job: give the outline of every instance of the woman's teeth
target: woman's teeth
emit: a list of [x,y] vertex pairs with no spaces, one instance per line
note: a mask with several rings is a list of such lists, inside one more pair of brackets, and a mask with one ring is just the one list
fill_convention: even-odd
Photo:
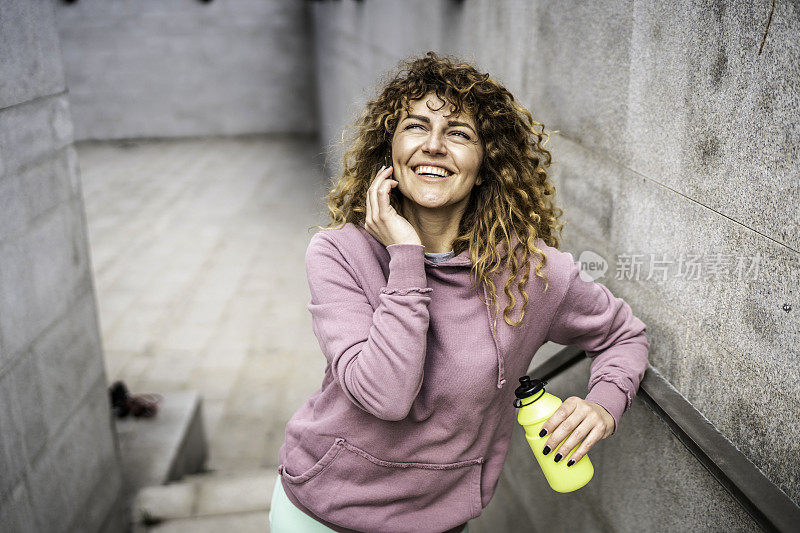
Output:
[[414,171],[420,175],[433,175],[439,177],[447,177],[451,175],[451,172],[439,167],[425,166],[420,166]]

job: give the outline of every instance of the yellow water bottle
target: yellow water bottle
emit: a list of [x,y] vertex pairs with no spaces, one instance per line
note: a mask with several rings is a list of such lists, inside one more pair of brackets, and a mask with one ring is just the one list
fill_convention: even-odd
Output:
[[[594,470],[587,454],[571,466],[566,466],[572,454],[580,446],[577,445],[563,458],[558,463],[553,460],[554,454],[544,455],[543,449],[550,435],[538,437],[543,425],[563,402],[557,397],[544,391],[544,385],[548,382],[537,379],[532,379],[527,375],[519,378],[520,385],[515,391],[516,399],[513,406],[519,408],[518,421],[524,428],[527,440],[549,484],[553,490],[563,493],[577,490],[589,482],[593,475]],[[554,452],[569,436],[569,435],[553,448]]]

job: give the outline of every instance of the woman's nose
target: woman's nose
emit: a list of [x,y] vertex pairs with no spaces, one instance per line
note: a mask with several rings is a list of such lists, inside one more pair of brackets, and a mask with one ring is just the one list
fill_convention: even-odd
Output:
[[431,132],[428,136],[423,146],[423,151],[427,152],[436,153],[445,153],[446,149],[441,137],[438,133]]

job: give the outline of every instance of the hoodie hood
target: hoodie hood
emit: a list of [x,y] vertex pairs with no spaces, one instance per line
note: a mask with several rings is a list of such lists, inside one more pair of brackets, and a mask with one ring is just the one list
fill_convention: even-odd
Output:
[[[484,306],[495,349],[497,372],[496,387],[501,390],[506,383],[504,359],[498,338],[497,324],[500,320],[492,318],[493,311],[489,303],[488,290],[485,283],[481,283],[484,296]],[[471,269],[473,262],[468,250],[465,250],[443,262],[434,262],[425,257],[426,268],[444,269],[449,268],[456,268]],[[493,281],[496,289],[505,285],[506,278],[496,272],[493,275]],[[360,231],[376,243],[380,244],[388,258],[388,253],[383,245],[361,226],[357,226]],[[496,248],[502,261],[507,255],[505,243],[501,241]],[[511,237],[511,248],[513,249],[519,241],[515,231]],[[504,309],[505,303],[499,309]],[[496,294],[496,298],[500,298],[500,295]]]
[[[497,378],[496,385],[498,389],[502,389],[506,383],[504,359],[498,338],[498,333],[497,329],[498,319],[492,319],[493,312],[489,303],[489,299],[488,290],[486,284],[481,284],[484,296],[484,306],[495,349],[497,368]],[[425,263],[427,268],[444,268],[451,267],[470,268],[474,265],[468,250],[464,250],[459,254],[443,262],[435,263],[426,258]],[[492,281],[495,283],[496,298],[501,297],[497,293],[498,287],[503,287],[506,279],[495,271]],[[507,250],[504,242],[500,242],[496,248],[502,261],[507,255]],[[516,233],[512,233],[511,242],[511,248],[513,249],[519,241]],[[500,307],[501,311],[505,306],[504,304]]]

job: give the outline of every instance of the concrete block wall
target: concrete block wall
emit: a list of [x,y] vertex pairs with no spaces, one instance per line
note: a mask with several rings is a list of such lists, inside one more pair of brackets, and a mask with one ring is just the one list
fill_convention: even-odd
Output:
[[82,0],[71,4],[57,2],[56,14],[75,129],[75,140],[246,134],[257,133],[314,133],[317,129],[311,62],[311,27],[305,1],[261,0],[216,0],[209,3],[189,0],[164,0],[143,4],[137,0]]
[[1,0],[0,5],[0,213],[0,532],[118,531],[125,526],[120,506],[121,472],[109,407],[77,160],[73,147],[72,128],[53,6],[49,0]]
[[[551,172],[567,222],[561,246],[578,260],[582,251],[591,250],[608,261],[609,271],[598,280],[627,301],[647,326],[651,362],[681,393],[796,503],[800,503],[800,479],[794,458],[800,454],[800,397],[796,385],[800,377],[800,267],[799,154],[796,141],[800,122],[800,12],[795,4],[776,2],[768,32],[767,24],[772,2],[644,2],[632,1],[570,2],[455,0],[394,2],[345,0],[314,2],[313,13],[322,147],[333,147],[325,172],[334,176],[342,161],[338,144],[344,124],[351,123],[386,71],[409,54],[421,55],[430,49],[470,60],[504,84],[554,134],[548,145],[555,158]],[[602,471],[581,496],[554,498],[529,471],[537,467],[519,432],[498,492],[490,508],[523,509],[544,529],[569,531],[573,520],[586,525],[584,530],[633,530],[634,519],[660,529],[668,505],[697,510],[667,522],[676,528],[705,524],[711,529],[751,530],[753,526],[692,457],[676,443],[638,399],[614,436],[599,444]],[[588,366],[558,381],[561,395],[586,395]],[[622,271],[627,259],[641,261],[639,273]],[[681,255],[701,270],[686,272]],[[652,270],[650,260],[662,261],[665,271]]]

